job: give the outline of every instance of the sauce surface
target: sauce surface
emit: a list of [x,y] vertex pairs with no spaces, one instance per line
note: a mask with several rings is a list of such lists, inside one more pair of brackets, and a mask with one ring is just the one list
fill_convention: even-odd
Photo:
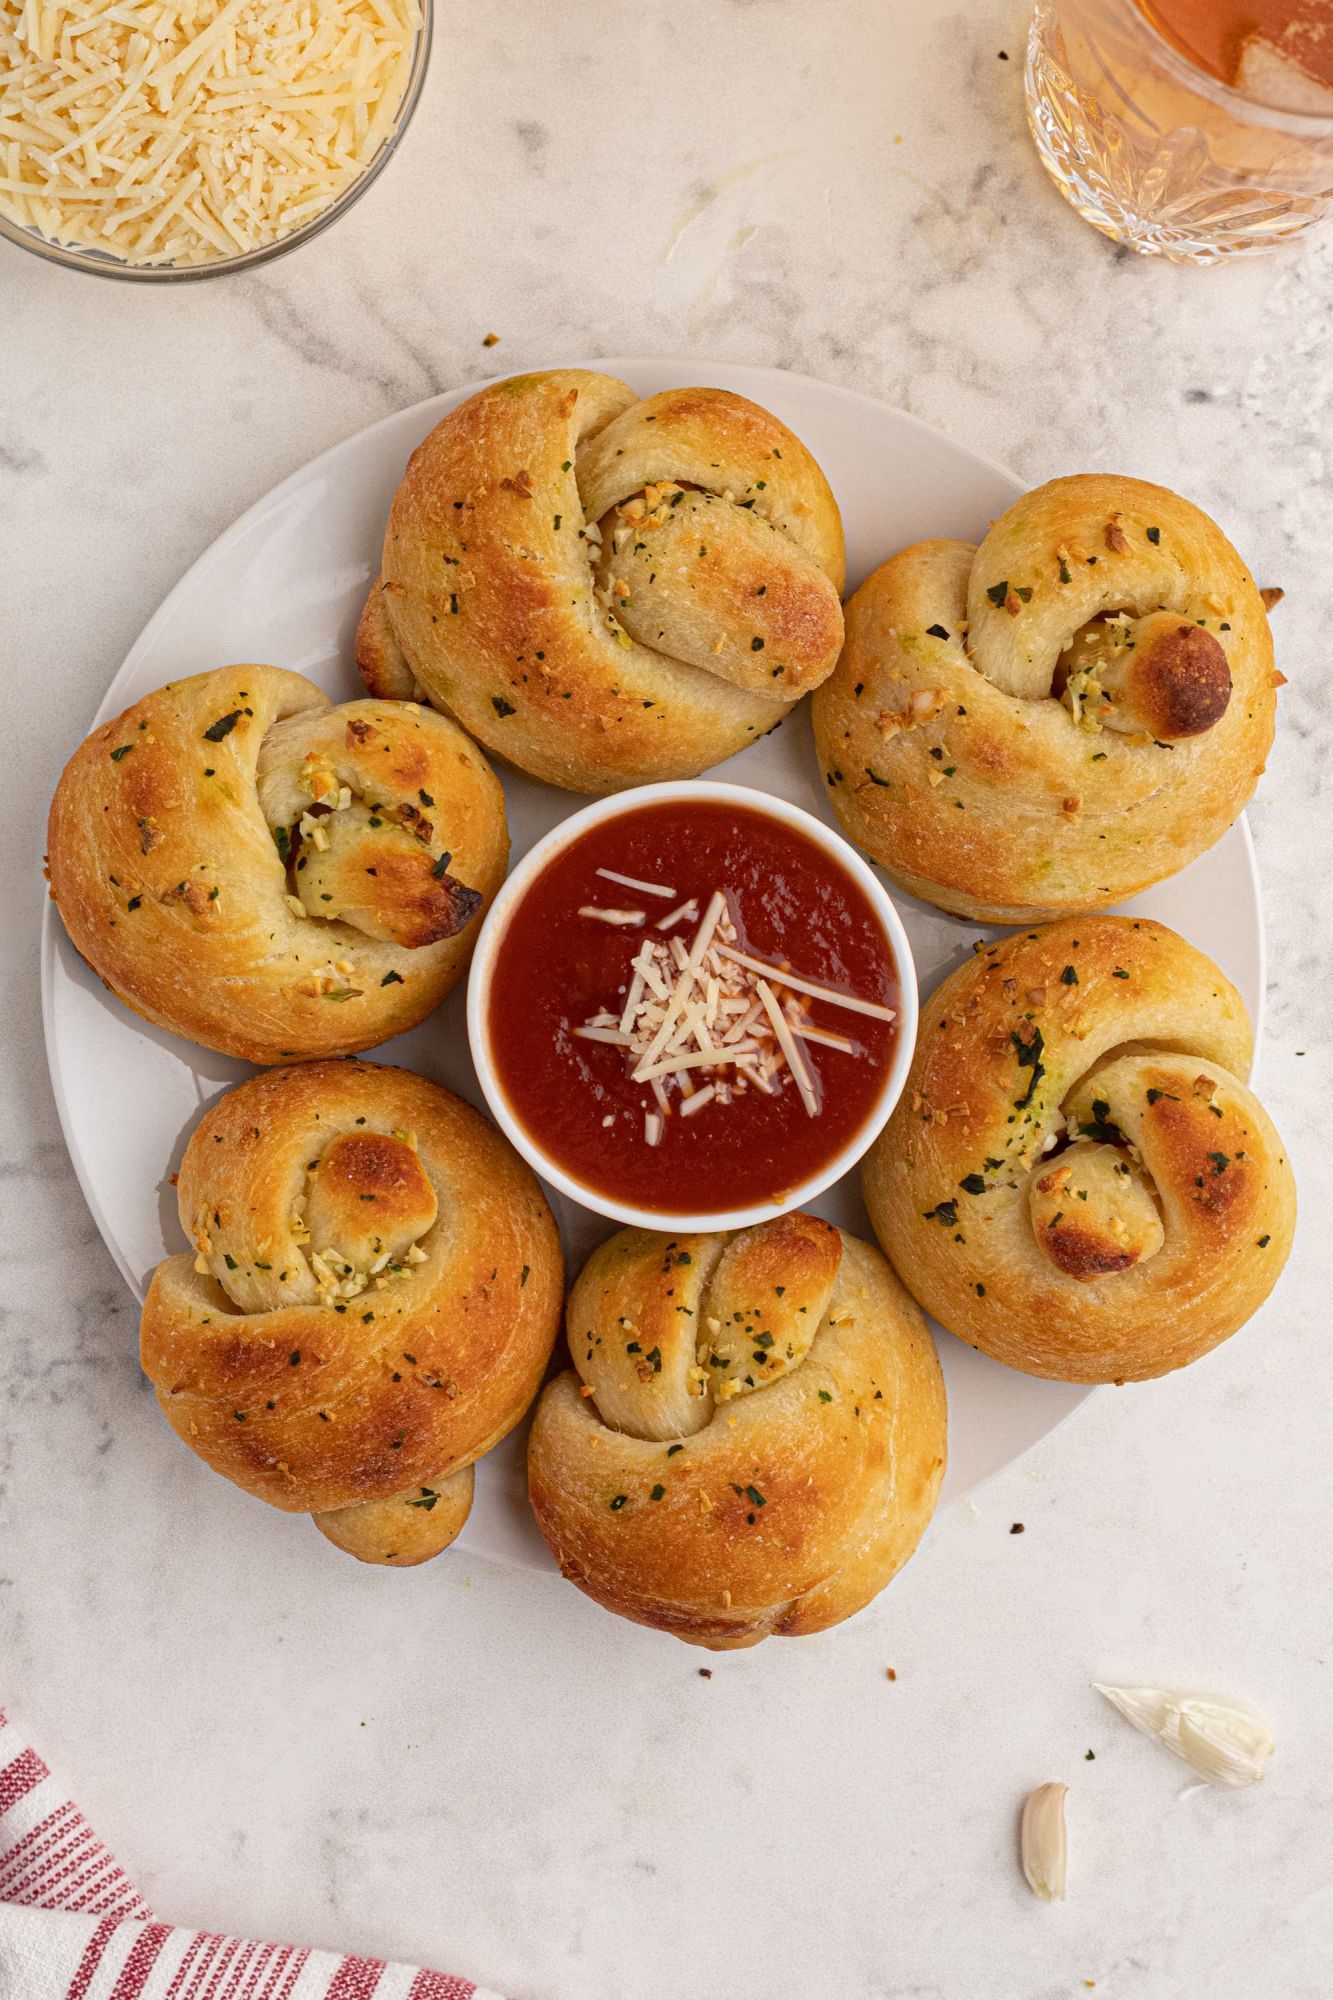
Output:
[[1141,11],[1180,51],[1222,81],[1245,89],[1244,61],[1247,42],[1262,44],[1318,82],[1333,86],[1333,0],[1139,0]]
[[[803,834],[760,811],[702,801],[644,806],[591,828],[552,859],[517,902],[495,954],[489,998],[489,1028],[494,1064],[513,1115],[550,1157],[588,1189],[665,1215],[716,1212],[777,1200],[833,1158],[865,1124],[893,1055],[900,1025],[810,998],[808,1025],[852,1041],[853,1052],[803,1040],[800,1048],[819,1109],[812,1117],[789,1071],[773,1095],[748,1087],[681,1117],[675,1087],[655,1146],[645,1141],[645,1118],[655,1107],[650,1085],[633,1082],[626,1049],[582,1038],[574,1031],[601,1012],[620,1013],[632,980],[632,961],[674,903],[598,877],[599,867],[672,889],[675,905],[693,897],[702,913],[717,890],[725,891],[737,948],[830,987],[899,1012],[897,964],[872,904],[852,877]],[[646,911],[643,925],[622,928],[578,914],[589,905]],[[680,922],[675,933],[688,948],[698,921]],[[694,1070],[691,1084],[707,1086],[714,1072]]]

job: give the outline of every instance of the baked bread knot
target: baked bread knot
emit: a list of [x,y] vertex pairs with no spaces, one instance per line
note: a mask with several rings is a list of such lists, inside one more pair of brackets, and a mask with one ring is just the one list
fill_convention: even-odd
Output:
[[470,1106],[419,1076],[385,1066],[330,1061],[266,1072],[210,1106],[188,1144],[178,1177],[178,1213],[194,1252],[166,1257],[153,1275],[141,1320],[141,1362],[172,1428],[214,1471],[278,1509],[310,1513],[327,1538],[361,1560],[402,1566],[426,1560],[454,1540],[472,1504],[473,1463],[518,1424],[539,1384],[559,1325],[564,1274],[555,1224],[536,1180],[506,1141]]
[[979,547],[945,539],[915,544],[881,565],[848,602],[846,643],[837,670],[813,700],[815,733],[829,795],[845,829],[906,889],[954,913],[994,923],[1022,923],[1105,907],[1176,871],[1212,845],[1241,812],[1260,776],[1273,735],[1278,684],[1264,599],[1222,531],[1194,505],[1161,487],[1114,475],[1059,478],[1025,495],[994,523]]
[[566,1323],[574,1368],[551,1382],[541,1396],[529,1441],[529,1488],[539,1525],[565,1576],[611,1611],[712,1649],[747,1647],[772,1634],[797,1636],[836,1624],[869,1602],[912,1554],[933,1512],[947,1454],[945,1395],[939,1363],[926,1325],[877,1251],[810,1215],[794,1213],[742,1232],[672,1236],[626,1228],[596,1250],[573,1287]]
[[505,876],[509,846],[502,790],[483,756],[456,725],[427,708],[367,699],[336,705],[301,675],[260,664],[228,667],[168,684],[92,734],[69,760],[52,803],[47,843],[50,889],[73,944],[111,991],[142,1016],[196,1043],[260,1064],[349,1053],[371,1047],[418,1024],[464,974],[483,910]]
[[1239,1329],[1267,1298],[1288,1256],[1295,1220],[1295,1183],[1281,1140],[1245,1081],[1253,1049],[1241,997],[1212,962],[1166,927],[1144,920],[1104,916],[1067,920],[982,947],[923,1004],[916,1056],[898,1107],[863,1163],[863,1187],[873,1227],[904,1283],[924,1308],[971,1346],[1032,1375],[1089,1383],[1148,1379],[1191,1362]]
[[379,578],[361,619],[357,657],[368,686],[377,694],[424,695],[520,768],[570,790],[601,793],[634,783],[691,776],[775,727],[799,697],[831,673],[842,639],[843,534],[838,509],[820,468],[800,441],[766,409],[712,387],[673,390],[642,400],[612,376],[562,369],[513,378],[484,390],[448,414],[414,453],[392,503]]

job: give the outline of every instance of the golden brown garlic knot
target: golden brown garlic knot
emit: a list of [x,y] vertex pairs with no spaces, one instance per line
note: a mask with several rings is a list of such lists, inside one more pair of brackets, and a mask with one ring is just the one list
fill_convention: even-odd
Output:
[[863,1606],[910,1556],[933,1510],[945,1459],[943,1387],[930,1335],[877,1251],[800,1212],[739,1232],[674,1236],[623,1230],[593,1254],[572,1290],[567,1322],[574,1369],[547,1385],[529,1437],[529,1489],[539,1524],[565,1575],[609,1609],[707,1647],[745,1646],[766,1636],[822,1630]]
[[74,945],[112,990],[143,1016],[191,1040],[261,1064],[353,1052],[413,1027],[441,1000],[465,969],[480,911],[504,876],[508,846],[503,795],[483,757],[456,726],[427,708],[369,699],[335,706],[304,677],[272,667],[245,664],[172,682],[94,732],[71,758],[53,799],[49,835],[50,888]]
[[1107,907],[1185,865],[1220,837],[1250,797],[1272,739],[1278,684],[1264,598],[1220,529],[1190,502],[1162,488],[1120,477],[1093,475],[1053,481],[1024,496],[992,523],[979,547],[948,539],[918,543],[890,558],[858,590],[846,608],[847,639],[836,672],[814,693],[813,716],[824,781],[843,826],[906,888],[954,913],[1002,923],[1021,923]]
[[482,391],[446,415],[413,456],[392,505],[379,580],[360,621],[357,662],[375,693],[424,694],[518,767],[568,789],[603,792],[629,783],[689,775],[719,761],[777,724],[798,698],[832,671],[842,636],[843,537],[838,510],[820,468],[800,441],[767,410],[719,389],[683,388],[640,400],[624,384],[592,371],[562,370],[512,378]]
[[1148,920],[1081,916],[984,946],[930,997],[905,1094],[863,1165],[864,1192],[874,1229],[904,1282],[925,1309],[968,1343],[1028,1373],[1073,1381],[1144,1379],[1191,1362],[1237,1330],[1263,1303],[1283,1267],[1294,1229],[1295,1185],[1281,1140],[1246,1082],[1252,1042],[1243,1004],[1219,969],[1176,934]]
[[454,1539],[470,1504],[473,1462],[517,1424],[538,1384],[559,1322],[563,1273],[555,1225],[534,1178],[502,1137],[462,1100],[405,1071],[341,1060],[270,1071],[226,1094],[207,1110],[187,1147],[178,1178],[178,1207],[196,1254],[167,1257],[153,1276],[142,1318],[141,1358],[165,1414],[183,1440],[220,1474],[279,1509],[311,1513],[330,1539],[365,1560],[400,1564],[422,1560]]

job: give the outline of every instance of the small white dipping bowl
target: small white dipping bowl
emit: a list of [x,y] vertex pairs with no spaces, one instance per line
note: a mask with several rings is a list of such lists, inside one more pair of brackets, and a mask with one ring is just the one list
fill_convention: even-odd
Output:
[[[507,878],[482,925],[471,967],[467,995],[467,1023],[471,1053],[483,1093],[498,1124],[536,1173],[569,1199],[613,1221],[655,1230],[721,1231],[745,1228],[807,1204],[857,1164],[888,1118],[901,1094],[915,1046],[918,1016],[916,976],[909,941],[891,898],[870,867],[839,834],[805,811],[770,794],[734,784],[699,780],[653,784],[614,794],[576,811],[536,843]],[[836,1155],[790,1189],[786,1199],[727,1210],[704,1211],[643,1209],[600,1192],[571,1175],[534,1138],[512,1108],[504,1092],[492,1054],[489,1023],[491,982],[498,948],[519,903],[552,859],[589,829],[647,806],[719,803],[766,816],[801,833],[862,889],[883,929],[896,967],[901,997],[892,1060],[866,1120]],[[818,966],[799,968],[817,980]]]

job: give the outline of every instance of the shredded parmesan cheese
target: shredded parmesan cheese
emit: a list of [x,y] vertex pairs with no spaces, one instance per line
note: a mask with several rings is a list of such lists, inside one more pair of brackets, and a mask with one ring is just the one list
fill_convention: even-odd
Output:
[[672,900],[676,892],[672,888],[643,881],[600,866],[595,872],[598,876],[622,886],[650,895]]
[[242,254],[286,237],[332,204],[366,170],[390,133],[408,81],[421,17],[417,0],[0,0],[0,213],[59,244],[98,251],[132,266],[197,265]]
[[767,976],[769,980],[797,992],[888,1022],[895,1018],[895,1011],[880,1004],[863,1000],[793,974],[789,970],[749,956],[725,945],[719,946],[719,955],[730,959],[752,971]]
[[[894,1010],[814,982],[739,950],[729,894],[715,890],[700,921],[695,898],[681,904],[645,935],[629,965],[623,1000],[594,1013],[572,1031],[577,1038],[623,1050],[631,1081],[652,1093],[643,1103],[643,1138],[650,1147],[661,1143],[669,1117],[691,1118],[712,1105],[723,1109],[751,1088],[769,1097],[778,1094],[787,1080],[793,1084],[808,1115],[817,1116],[822,1108],[819,1091],[801,1047],[802,1041],[854,1056],[862,1052],[854,1040],[815,1024],[809,1017],[812,1000],[818,1000],[886,1021],[894,1020]],[[644,924],[646,912],[606,909],[586,903],[578,911],[584,919],[635,927]],[[672,896],[675,892],[600,868],[598,875],[646,893]],[[698,923],[691,942],[659,933],[687,916]]]
[[790,1069],[808,1114],[812,1116],[817,1115],[819,1108],[812,1083],[788,1024],[779,1007],[771,988],[764,979],[757,981],[758,994],[773,1027],[780,1047]]

